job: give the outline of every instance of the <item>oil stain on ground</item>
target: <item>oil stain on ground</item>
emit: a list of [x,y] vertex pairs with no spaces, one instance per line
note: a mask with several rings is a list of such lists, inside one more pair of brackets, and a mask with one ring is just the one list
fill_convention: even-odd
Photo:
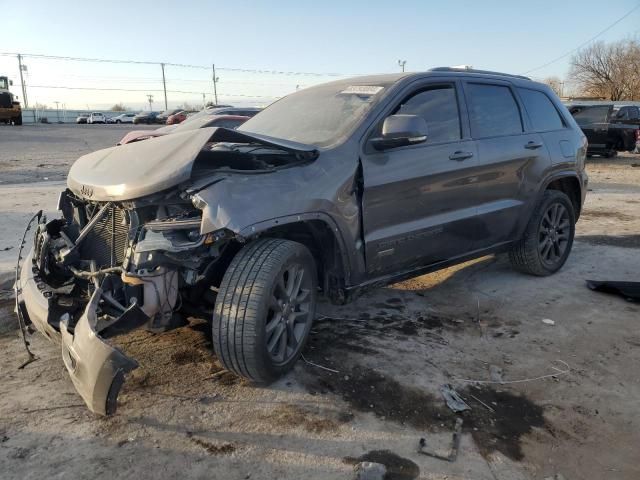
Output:
[[384,465],[386,469],[384,480],[412,480],[418,477],[420,473],[419,466],[409,459],[401,457],[394,453],[388,450],[373,450],[357,458],[350,457],[346,457],[342,460],[348,464],[354,465],[363,462],[372,462]]
[[585,242],[594,245],[612,246],[626,248],[633,248],[637,249],[640,248],[640,235],[632,235],[587,235],[577,236],[576,240]]
[[[345,372],[344,363],[340,374],[311,369],[307,369],[306,386],[310,393],[333,393],[340,396],[355,410],[372,413],[381,419],[394,421],[403,425],[409,425],[417,429],[430,432],[452,431],[457,416],[447,408],[442,398],[436,397],[415,387],[403,385],[394,379],[374,370],[357,365]],[[482,455],[497,451],[514,460],[523,460],[521,438],[536,428],[547,428],[542,409],[523,396],[487,387],[475,387],[469,386],[457,391],[473,409],[462,413],[464,431],[472,435]]]

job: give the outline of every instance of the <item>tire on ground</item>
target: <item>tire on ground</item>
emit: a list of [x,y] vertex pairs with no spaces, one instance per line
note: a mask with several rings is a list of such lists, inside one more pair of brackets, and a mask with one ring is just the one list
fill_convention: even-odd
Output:
[[218,292],[212,321],[212,336],[215,353],[225,368],[258,383],[267,383],[274,380],[292,368],[301,354],[309,334],[310,322],[294,355],[285,364],[276,365],[267,351],[266,325],[270,301],[274,291],[276,280],[292,263],[301,264],[311,277],[311,301],[309,309],[312,320],[315,315],[315,306],[317,291],[317,272],[313,257],[305,246],[296,242],[280,239],[265,238],[257,240],[241,249],[234,258],[225,273]]
[[[575,211],[572,203],[566,194],[557,190],[546,190],[538,203],[522,237],[512,248],[509,253],[509,258],[513,268],[523,273],[538,276],[547,276],[556,272],[563,266],[571,251],[575,232]],[[553,203],[560,203],[567,210],[569,217],[569,236],[567,248],[557,263],[551,267],[543,262],[539,246],[539,229],[544,215]]]

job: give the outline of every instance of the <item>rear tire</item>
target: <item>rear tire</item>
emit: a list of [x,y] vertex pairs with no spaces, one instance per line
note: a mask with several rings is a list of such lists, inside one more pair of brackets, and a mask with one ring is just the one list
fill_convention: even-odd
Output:
[[22,116],[21,116],[14,118],[14,125],[18,126],[22,125]]
[[226,271],[217,296],[212,325],[214,350],[219,359],[228,370],[254,381],[262,383],[270,382],[291,369],[300,356],[308,337],[315,314],[317,291],[317,276],[315,262],[308,249],[304,245],[288,240],[264,238],[253,242],[238,252]]
[[544,193],[529,222],[522,238],[514,245],[509,253],[510,262],[515,269],[521,272],[538,276],[548,276],[559,270],[565,263],[570,253],[575,233],[575,214],[573,205],[567,195],[557,190],[548,190]]

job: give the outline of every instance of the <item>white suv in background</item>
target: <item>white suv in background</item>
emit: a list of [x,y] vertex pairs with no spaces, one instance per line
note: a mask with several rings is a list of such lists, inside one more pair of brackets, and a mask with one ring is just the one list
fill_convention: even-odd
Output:
[[101,123],[103,124],[106,123],[106,118],[104,114],[98,112],[94,112],[89,115],[87,122],[88,124]]
[[133,119],[136,114],[137,113],[124,113],[110,118],[106,121],[109,123],[114,123],[118,124],[123,123],[133,123]]

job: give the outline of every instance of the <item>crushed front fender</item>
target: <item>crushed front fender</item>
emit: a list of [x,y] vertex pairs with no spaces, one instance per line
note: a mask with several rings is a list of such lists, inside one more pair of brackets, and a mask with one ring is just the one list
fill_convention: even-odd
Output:
[[92,412],[101,415],[110,415],[116,412],[117,405],[117,398],[124,381],[125,374],[138,367],[138,363],[125,355],[118,349],[108,344],[98,335],[96,309],[102,293],[101,289],[97,287],[83,313],[72,330],[65,321],[60,321],[60,330],[62,341],[62,354],[63,360],[76,389]]

